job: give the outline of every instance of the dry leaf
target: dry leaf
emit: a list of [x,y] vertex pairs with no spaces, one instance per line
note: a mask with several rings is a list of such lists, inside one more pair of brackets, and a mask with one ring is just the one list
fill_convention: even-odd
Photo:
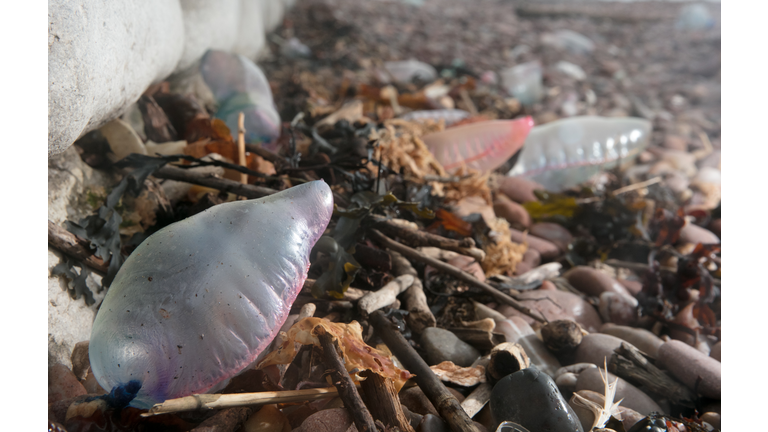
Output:
[[429,367],[442,381],[449,382],[468,387],[476,385],[481,383],[486,382],[485,369],[482,365],[477,365],[473,367],[461,367],[456,365],[450,361],[444,361],[436,365]]

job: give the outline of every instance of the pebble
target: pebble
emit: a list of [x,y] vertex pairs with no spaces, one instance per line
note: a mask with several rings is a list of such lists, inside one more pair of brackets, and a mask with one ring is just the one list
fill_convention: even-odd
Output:
[[333,408],[323,410],[311,415],[303,422],[299,428],[295,429],[296,432],[346,432],[349,427],[353,424],[353,419],[346,408]]
[[541,256],[537,250],[528,248],[523,255],[522,261],[517,264],[515,268],[514,275],[522,275],[531,270],[537,267],[541,262]]
[[453,333],[447,330],[436,327],[429,327],[424,330],[421,336],[421,342],[422,346],[426,352],[427,360],[430,365],[435,365],[445,361],[450,361],[459,366],[468,367],[480,356],[480,352],[472,346],[461,340]]
[[721,362],[721,343],[720,341],[713,345],[710,352],[710,357],[714,358],[716,360]]
[[[621,405],[634,410],[642,414],[647,415],[653,412],[664,412],[662,408],[650,397],[636,387],[619,377],[618,379],[617,389],[614,402],[623,399]],[[602,379],[600,368],[594,368],[585,370],[579,374],[579,378],[577,382],[575,391],[578,392],[582,390],[592,390],[604,396],[605,385]],[[608,373],[608,381],[611,383],[618,378],[615,375]],[[603,368],[602,375],[606,373]]]
[[721,418],[720,414],[712,412],[707,412],[702,414],[700,418],[702,421],[708,423],[717,429],[721,429]]
[[681,242],[711,244],[713,243],[720,244],[720,239],[713,233],[705,228],[699,226],[690,222],[686,222],[680,232],[680,236],[679,241]]
[[401,390],[398,395],[401,404],[414,413],[425,415],[431,414],[440,416],[434,406],[424,393],[420,387],[417,386]]
[[523,348],[528,356],[530,362],[540,370],[553,377],[561,367],[561,365],[557,358],[546,348],[543,342],[535,333],[528,323],[520,317],[513,317],[497,323],[496,330],[504,334],[507,342],[520,344]]
[[89,355],[88,353],[89,341],[82,341],[75,344],[70,358],[72,365],[72,373],[81,381],[85,379],[90,368]]
[[503,194],[499,194],[494,198],[493,209],[496,215],[508,221],[511,225],[516,226],[530,227],[531,223],[531,218],[529,214],[522,205],[512,200]]
[[555,284],[552,282],[548,280],[544,280],[543,282],[542,280],[542,284],[539,289],[541,290],[556,291],[558,290]]
[[637,296],[642,290],[642,286],[643,286],[642,282],[634,280],[620,279],[616,280],[633,296]]
[[575,353],[574,358],[574,363],[592,363],[602,367],[606,360],[609,362],[614,351],[617,348],[623,343],[629,344],[628,342],[611,335],[599,333],[593,333],[584,336]]
[[557,246],[559,250],[563,253],[567,252],[568,246],[574,238],[567,229],[561,225],[549,222],[540,222],[532,225],[530,231],[531,234],[535,236],[551,242]]
[[[521,303],[533,310],[540,312],[548,321],[563,320],[571,320],[577,322],[589,332],[596,332],[603,323],[594,307],[577,295],[570,292],[542,290],[522,291],[518,297]],[[533,319],[525,315],[508,305],[501,305],[498,310],[507,317],[519,316],[530,324],[535,323]],[[551,300],[542,300],[546,298]]]
[[49,367],[48,374],[48,403],[50,404],[65,399],[87,394],[86,390],[73,373],[68,367],[60,363],[55,363]]
[[421,421],[417,427],[415,432],[449,432],[449,429],[441,417],[432,414],[424,415]]
[[501,192],[512,200],[518,203],[523,203],[531,201],[538,201],[538,200],[533,191],[536,190],[544,190],[545,188],[537,182],[521,177],[505,177],[501,182],[499,189]]
[[531,431],[568,432],[583,432],[579,419],[560,393],[554,381],[546,374],[533,367],[510,374],[503,378],[493,387],[489,404],[495,425],[505,421],[512,421]]
[[687,140],[683,137],[676,135],[666,135],[662,145],[666,148],[672,150],[683,151],[687,151],[688,144]]
[[[282,432],[286,430],[290,430],[290,425],[286,417],[274,404],[264,406],[256,412],[251,415],[242,425],[242,432]],[[306,431],[310,429],[303,429]]]
[[581,292],[590,296],[598,297],[604,292],[612,292],[632,296],[626,288],[613,278],[591,267],[583,266],[576,266],[563,275],[573,287]]
[[600,329],[600,333],[611,335],[619,338],[630,343],[638,349],[654,359],[658,358],[658,349],[665,342],[653,333],[645,329],[613,324],[614,323],[605,323]]
[[556,258],[560,255],[560,250],[555,244],[549,241],[529,234],[525,234],[521,231],[520,231],[510,227],[511,241],[518,243],[524,243],[524,238],[529,247],[536,250],[540,255],[542,260],[552,260]]
[[636,324],[639,315],[638,308],[638,301],[633,297],[626,295],[613,292],[604,292],[600,294],[598,310],[603,321],[618,324],[631,326]]
[[659,353],[656,366],[667,370],[675,377],[692,390],[696,390],[703,396],[719,400],[721,396],[721,363],[715,359],[708,356],[695,348],[680,341],[673,340],[663,344],[659,349]]

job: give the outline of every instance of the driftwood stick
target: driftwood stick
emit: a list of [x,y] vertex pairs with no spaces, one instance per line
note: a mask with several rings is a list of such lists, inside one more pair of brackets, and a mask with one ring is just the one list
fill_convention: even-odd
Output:
[[210,418],[204,421],[198,426],[191,430],[190,432],[234,432],[241,424],[245,422],[252,412],[252,409],[248,407],[238,407],[236,408],[230,408],[219,412]]
[[634,347],[623,342],[614,352],[608,365],[608,370],[633,384],[644,386],[653,393],[670,399],[673,403],[693,408],[696,397],[687,387],[671,378],[651,363]]
[[436,324],[436,320],[428,305],[426,296],[424,292],[422,282],[417,272],[407,259],[397,252],[390,250],[389,252],[392,259],[392,268],[395,275],[399,276],[408,274],[414,276],[414,282],[401,296],[405,308],[409,313],[406,317],[407,323],[416,334],[420,334],[426,327],[434,327]]
[[493,386],[489,382],[481,383],[481,384],[472,391],[461,404],[462,407],[470,417],[473,417],[489,402]]
[[59,251],[78,260],[102,276],[107,275],[108,267],[101,258],[94,255],[87,240],[81,238],[48,220],[48,242],[50,246]]
[[427,264],[456,278],[479,288],[493,296],[498,301],[508,304],[514,308],[540,322],[549,322],[546,318],[522,304],[510,296],[504,293],[484,282],[482,282],[472,275],[452,265],[427,256],[416,250],[402,244],[385,236],[376,229],[371,229],[369,232],[372,238],[378,241],[386,247],[395,251],[411,259]]
[[226,394],[198,394],[174,399],[170,399],[155,405],[146,413],[142,413],[141,417],[146,417],[163,414],[188,411],[219,409],[255,405],[311,401],[335,396],[339,393],[335,387],[323,388],[269,392]]
[[381,311],[375,311],[370,316],[369,321],[390,350],[412,374],[415,374],[414,380],[433,404],[442,417],[446,421],[453,432],[478,432],[471,419],[463,409],[458,401],[447,389],[418,353],[412,348],[400,332],[395,329],[392,324]]
[[485,259],[485,252],[481,249],[477,248],[473,239],[469,238],[462,240],[449,239],[444,237],[423,231],[414,230],[388,220],[382,220],[374,226],[387,235],[393,237],[398,237],[405,244],[412,247],[430,246],[452,251],[474,258],[476,261],[481,262]]
[[408,288],[413,284],[415,277],[411,275],[403,275],[397,277],[375,292],[371,292],[363,296],[358,302],[358,307],[361,312],[367,315],[374,311],[382,308],[393,303],[397,298],[397,296]]
[[153,175],[158,178],[180,181],[208,187],[222,191],[231,193],[251,199],[264,197],[279,192],[270,188],[248,184],[243,184],[230,180],[210,175],[203,175],[187,170],[171,166],[166,166],[157,170]]
[[371,415],[361,398],[349,374],[346,369],[338,352],[332,335],[327,333],[325,329],[321,326],[317,326],[312,330],[317,336],[321,344],[323,351],[323,357],[333,382],[336,387],[343,402],[352,417],[359,432],[377,432],[377,428]]
[[385,430],[391,430],[392,427],[396,427],[402,432],[415,432],[405,415],[392,379],[383,377],[375,372],[369,370],[365,370],[359,374],[366,379],[360,382],[361,392],[366,404],[370,407],[372,416],[377,420],[379,420],[386,426]]

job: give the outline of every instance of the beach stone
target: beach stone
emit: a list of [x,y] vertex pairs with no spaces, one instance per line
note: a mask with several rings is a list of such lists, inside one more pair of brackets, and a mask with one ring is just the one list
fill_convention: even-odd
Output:
[[713,243],[720,244],[720,239],[713,233],[705,228],[699,226],[690,222],[686,222],[680,232],[679,242],[711,244]]
[[667,370],[680,381],[692,390],[697,390],[701,395],[715,399],[721,399],[721,363],[715,359],[710,357],[693,347],[681,341],[672,340],[665,343],[660,347],[656,366]]
[[531,431],[570,432],[583,432],[579,419],[563,397],[552,378],[535,368],[531,367],[511,374],[503,378],[494,386],[489,403],[495,426],[504,421],[512,421]]
[[346,408],[332,408],[319,411],[305,419],[299,428],[294,430],[298,432],[345,432],[353,424],[353,419]]
[[432,414],[424,415],[421,421],[417,427],[415,432],[449,432],[449,429],[441,417]]
[[536,190],[546,190],[543,186],[531,180],[521,177],[505,177],[499,186],[499,191],[500,191],[512,200],[518,203],[523,203],[531,201],[538,201],[533,191]]
[[[518,297],[522,304],[540,313],[549,321],[562,320],[571,320],[577,322],[589,332],[596,332],[603,323],[594,307],[575,294],[569,292],[544,290],[522,291]],[[507,317],[519,316],[531,325],[536,321],[508,305],[501,305],[498,310]],[[551,300],[541,300],[547,298]]]
[[[634,410],[644,415],[648,415],[652,412],[664,412],[662,408],[650,397],[636,387],[624,380],[608,372],[608,379],[611,383],[618,378],[617,390],[616,392],[615,401],[623,399],[621,405]],[[601,377],[601,368],[591,368],[583,371],[579,374],[579,378],[577,382],[575,391],[578,392],[582,390],[591,390],[604,396],[605,385]],[[602,371],[603,375],[606,373],[604,369]]]
[[628,342],[649,356],[655,359],[658,357],[658,349],[665,342],[653,333],[645,329],[613,324],[614,323],[605,323],[600,329],[601,333],[617,337]]
[[561,253],[558,247],[553,243],[549,241],[529,234],[525,234],[521,231],[511,228],[510,227],[511,241],[518,243],[522,243],[527,242],[529,248],[534,249],[540,254],[542,260],[550,261],[558,257]]
[[717,429],[721,429],[721,417],[719,413],[711,412],[706,412],[700,416],[700,419],[705,422],[708,423]]
[[710,357],[714,358],[716,360],[721,362],[721,343],[720,341],[718,342],[712,346],[710,353]]
[[557,289],[556,285],[552,282],[548,280],[544,280],[539,288],[539,290],[557,291]]
[[583,266],[577,266],[567,271],[564,276],[573,287],[581,292],[590,296],[598,297],[604,292],[612,292],[626,295],[632,297],[632,296],[626,288],[613,278],[591,267]]
[[622,279],[617,279],[618,282],[634,297],[642,291],[642,282],[634,280]]
[[89,353],[88,349],[89,345],[89,341],[83,341],[76,343],[71,355],[72,371],[75,376],[80,380],[84,380],[90,368]]
[[530,227],[531,223],[531,218],[529,214],[523,206],[512,200],[503,194],[497,194],[494,200],[493,207],[495,214],[499,217],[503,218],[513,225],[516,226]]
[[453,333],[447,330],[436,327],[429,327],[424,330],[421,336],[421,343],[426,353],[428,361],[430,365],[435,365],[445,361],[450,361],[459,366],[468,367],[480,356],[480,352],[470,345],[460,339]]
[[637,322],[639,314],[638,311],[638,301],[633,297],[626,295],[613,292],[603,292],[599,298],[599,305],[598,310],[603,321],[623,325],[633,325]]
[[419,386],[413,387],[401,390],[398,395],[401,404],[413,412],[422,415],[432,414],[433,415],[439,416],[439,414],[434,406]]
[[68,367],[60,363],[56,363],[48,367],[48,403],[50,404],[62,400],[82,395],[87,394],[86,390]]
[[559,360],[547,348],[531,327],[525,320],[518,316],[514,316],[506,320],[497,323],[496,331],[503,333],[508,343],[516,343],[521,345],[528,356],[531,364],[535,366],[540,370],[553,377],[561,366]]
[[617,337],[606,334],[598,333],[592,333],[583,337],[581,342],[576,350],[574,358],[574,363],[591,363],[602,367],[604,364],[604,360],[610,361],[611,357],[615,350],[623,343],[630,345],[632,344]]
[[561,252],[567,252],[569,243],[573,240],[573,237],[567,229],[561,225],[555,223],[545,222],[540,222],[531,225],[530,234],[551,242],[556,245]]

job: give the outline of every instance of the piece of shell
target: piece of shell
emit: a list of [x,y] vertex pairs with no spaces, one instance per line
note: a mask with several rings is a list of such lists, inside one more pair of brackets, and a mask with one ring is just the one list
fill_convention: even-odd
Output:
[[148,409],[155,402],[219,389],[233,376],[252,364],[277,334],[307,276],[310,250],[327,226],[333,210],[332,194],[328,185],[319,180],[291,188],[264,198],[220,204],[199,214],[166,227],[146,239],[128,258],[116,276],[101,306],[94,323],[89,346],[91,367],[100,385],[106,389],[141,386],[131,406]]

